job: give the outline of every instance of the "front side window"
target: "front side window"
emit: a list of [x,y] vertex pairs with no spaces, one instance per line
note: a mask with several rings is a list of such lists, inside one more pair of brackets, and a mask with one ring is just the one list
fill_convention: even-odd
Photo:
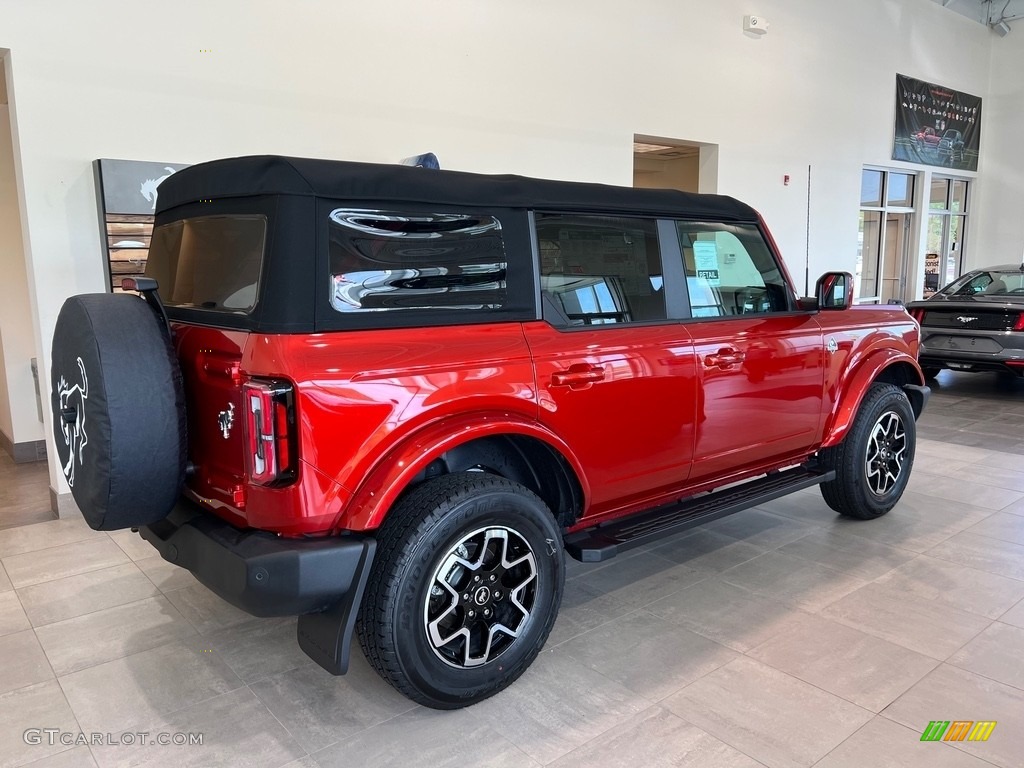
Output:
[[692,313],[692,317],[717,317],[787,311],[791,309],[787,284],[762,234],[755,225],[700,222],[677,222]]
[[330,305],[339,313],[414,312],[418,310],[486,311],[503,309],[507,304],[506,258],[500,221],[493,216],[444,213],[416,213],[336,208],[329,215]]
[[167,306],[248,314],[255,306],[266,237],[267,219],[261,215],[225,215],[188,218],[159,225],[154,229],[145,275],[158,281],[163,301]]
[[606,325],[663,320],[667,318],[661,259],[655,220],[581,215],[537,214],[536,229],[541,266],[541,292],[544,319],[557,327]]

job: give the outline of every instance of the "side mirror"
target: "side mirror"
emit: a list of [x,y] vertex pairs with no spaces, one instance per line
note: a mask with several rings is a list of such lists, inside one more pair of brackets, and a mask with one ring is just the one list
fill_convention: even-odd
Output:
[[820,277],[816,284],[816,296],[819,310],[842,310],[849,309],[853,303],[853,274],[846,272],[827,272]]

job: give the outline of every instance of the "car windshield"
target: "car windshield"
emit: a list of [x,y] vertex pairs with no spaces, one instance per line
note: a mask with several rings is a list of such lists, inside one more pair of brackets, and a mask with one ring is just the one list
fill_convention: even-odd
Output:
[[949,297],[972,296],[995,297],[1018,297],[1024,299],[1024,271],[1018,270],[983,270],[971,272],[954,281],[941,290],[938,294]]

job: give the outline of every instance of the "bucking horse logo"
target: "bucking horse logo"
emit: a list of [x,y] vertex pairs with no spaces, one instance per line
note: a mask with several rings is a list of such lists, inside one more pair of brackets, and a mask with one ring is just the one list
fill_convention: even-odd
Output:
[[88,383],[86,371],[82,360],[79,356],[77,360],[82,382],[72,385],[61,375],[58,385],[59,409],[64,440],[69,449],[68,460],[62,469],[70,487],[74,486],[76,460],[77,454],[77,464],[82,464],[84,448],[88,443],[88,437],[85,428],[85,402],[88,396]]

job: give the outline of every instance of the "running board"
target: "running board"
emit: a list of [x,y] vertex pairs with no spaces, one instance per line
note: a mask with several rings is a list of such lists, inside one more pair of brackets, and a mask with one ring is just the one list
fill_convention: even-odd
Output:
[[608,560],[620,552],[660,539],[668,535],[745,510],[802,489],[833,480],[836,476],[834,471],[821,472],[803,466],[770,474],[763,477],[708,494],[704,494],[604,523],[564,536],[564,544],[569,555],[582,562],[598,562]]

